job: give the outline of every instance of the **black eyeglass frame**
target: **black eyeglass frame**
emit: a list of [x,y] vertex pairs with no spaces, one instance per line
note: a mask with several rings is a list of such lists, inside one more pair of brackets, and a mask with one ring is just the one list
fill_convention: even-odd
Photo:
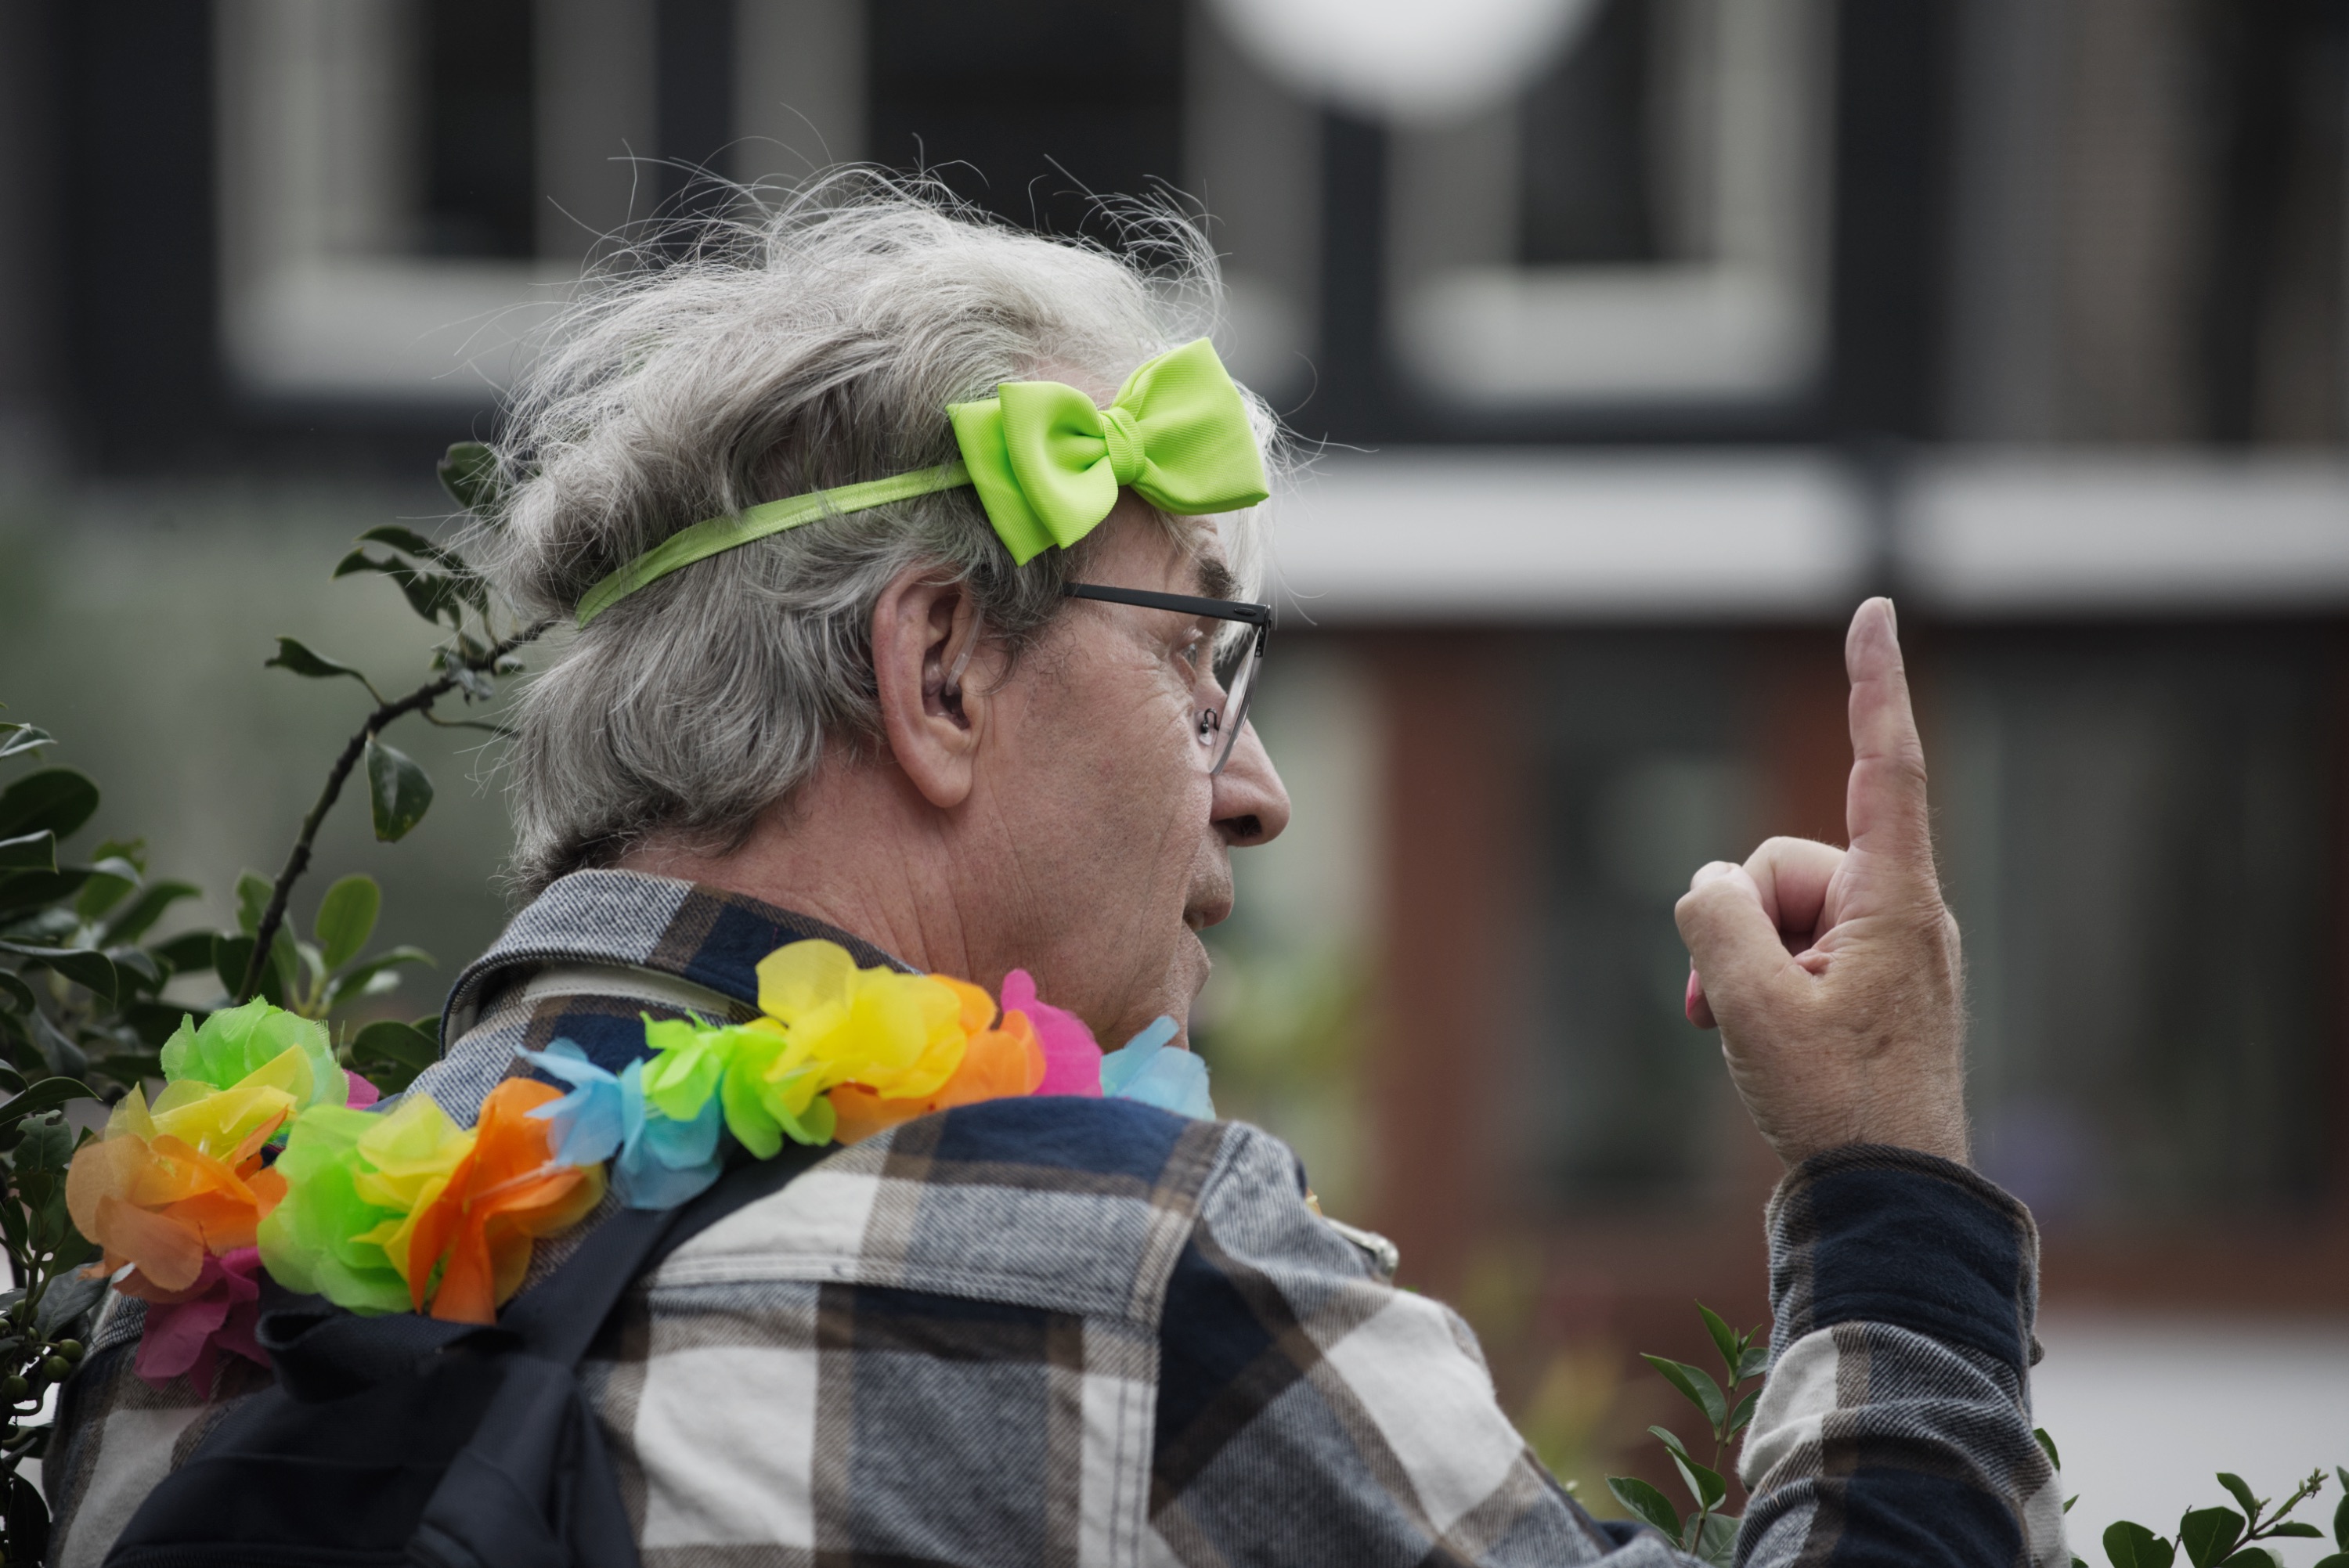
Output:
[[1249,648],[1242,656],[1243,677],[1233,684],[1239,688],[1235,700],[1227,689],[1226,703],[1232,710],[1229,717],[1211,708],[1205,717],[1211,719],[1221,744],[1209,770],[1211,777],[1221,772],[1236,748],[1267,648],[1273,611],[1270,603],[1220,599],[1080,583],[1064,584],[1064,596],[1138,606],[1247,624],[1257,628]]

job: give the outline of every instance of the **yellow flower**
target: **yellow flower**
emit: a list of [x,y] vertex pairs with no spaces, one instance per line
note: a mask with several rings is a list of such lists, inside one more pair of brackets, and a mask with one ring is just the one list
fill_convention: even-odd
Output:
[[882,967],[860,971],[846,950],[828,941],[812,940],[788,944],[758,965],[761,1010],[783,1026],[792,1045],[822,1068],[823,1088],[855,1082],[887,1099],[918,1099],[935,1092],[960,1066],[969,1031],[964,1024],[965,1000],[953,985],[935,977],[900,974]]
[[397,1109],[380,1119],[357,1140],[357,1166],[351,1182],[360,1201],[394,1211],[398,1218],[387,1218],[369,1230],[350,1239],[379,1246],[403,1279],[409,1279],[409,1243],[419,1216],[430,1208],[475,1145],[475,1133],[457,1127],[428,1096],[407,1097]]

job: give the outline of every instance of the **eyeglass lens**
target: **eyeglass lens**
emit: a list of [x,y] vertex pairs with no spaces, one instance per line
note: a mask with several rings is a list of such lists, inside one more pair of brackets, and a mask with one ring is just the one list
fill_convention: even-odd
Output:
[[1211,708],[1202,715],[1202,728],[1209,732],[1204,737],[1213,748],[1210,774],[1219,774],[1230,758],[1247,720],[1248,704],[1264,655],[1266,639],[1260,631],[1249,638],[1248,645],[1232,668],[1220,712]]

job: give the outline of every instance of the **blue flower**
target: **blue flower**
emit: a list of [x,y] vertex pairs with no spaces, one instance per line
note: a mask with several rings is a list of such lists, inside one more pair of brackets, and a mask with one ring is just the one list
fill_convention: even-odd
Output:
[[1119,1050],[1104,1055],[1101,1068],[1102,1093],[1107,1097],[1127,1099],[1194,1119],[1212,1119],[1216,1114],[1209,1094],[1209,1072],[1206,1063],[1194,1052],[1170,1047],[1180,1027],[1171,1017],[1162,1016]]
[[669,1209],[698,1194],[716,1181],[723,1166],[718,1150],[723,1111],[718,1096],[711,1096],[693,1120],[674,1122],[647,1102],[643,1088],[643,1062],[633,1061],[617,1076],[591,1062],[574,1042],[558,1038],[543,1052],[523,1051],[521,1057],[541,1070],[572,1086],[568,1094],[529,1113],[552,1122],[554,1158],[566,1164],[585,1165],[615,1158],[611,1183],[623,1202],[633,1209]]
[[646,1102],[642,1081],[644,1062],[633,1060],[619,1077],[626,1136],[613,1175],[614,1187],[625,1204],[636,1209],[661,1210],[675,1207],[710,1187],[721,1173],[722,1162],[718,1151],[724,1114],[719,1096],[711,1095],[693,1119],[684,1122],[673,1121]]
[[520,1051],[520,1057],[541,1071],[571,1086],[566,1096],[530,1111],[532,1118],[553,1122],[551,1141],[555,1161],[578,1167],[605,1161],[619,1150],[624,1140],[623,1095],[616,1077],[590,1061],[579,1046],[568,1039],[557,1038],[543,1052]]

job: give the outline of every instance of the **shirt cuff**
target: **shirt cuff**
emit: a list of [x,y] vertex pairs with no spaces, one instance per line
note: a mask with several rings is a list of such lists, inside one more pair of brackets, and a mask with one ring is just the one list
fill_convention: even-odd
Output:
[[2033,1217],[2019,1201],[1967,1167],[1920,1151],[1887,1146],[1852,1145],[1814,1155],[1790,1171],[1772,1198],[1767,1213],[1775,1344],[1782,1347],[1812,1332],[1849,1322],[1883,1323],[1999,1358],[2021,1371],[2031,1360],[2037,1287],[2038,1237]]

